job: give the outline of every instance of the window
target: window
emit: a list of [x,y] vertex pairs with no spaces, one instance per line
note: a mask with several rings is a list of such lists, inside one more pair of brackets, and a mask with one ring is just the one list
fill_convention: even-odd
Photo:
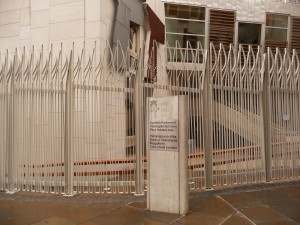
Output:
[[245,23],[240,22],[238,26],[238,42],[239,44],[252,45],[260,45],[261,41],[261,24]]
[[193,48],[197,48],[197,41],[201,42],[202,46],[204,44],[205,26],[205,8],[188,6],[183,6],[166,4],[165,10],[166,20],[166,35],[168,43],[170,47],[176,47],[176,40],[182,48],[187,47],[188,40]]
[[[133,90],[134,86],[134,78],[136,73],[138,60],[139,44],[139,25],[136,24],[132,22],[130,22],[129,53],[130,53],[129,62],[129,74],[125,79],[125,87],[130,90]],[[126,136],[134,136],[135,134],[135,127],[134,106],[134,97],[133,92],[129,91],[127,92],[126,93],[125,101],[126,109]]]
[[130,26],[130,48],[131,52],[136,53],[137,53],[137,49],[138,45],[137,41],[138,39],[138,31],[139,27],[133,23],[131,23]]
[[130,51],[130,60],[129,64],[130,66],[129,68],[131,73],[135,73],[137,68],[137,64],[139,45],[139,26],[136,24],[132,22],[130,24],[130,41],[129,45]]
[[166,37],[169,47],[172,48],[178,47],[185,48],[198,48],[200,42],[203,48],[204,47],[205,33],[205,8],[201,7],[187,6],[182,5],[166,4],[165,7]]
[[285,41],[287,40],[288,22],[288,16],[284,15],[268,14],[266,16],[266,40],[278,40]]
[[[130,92],[126,92],[125,102],[126,116],[126,156],[133,155],[135,151],[135,140],[134,142],[135,136],[135,119],[134,96],[132,91]],[[130,76],[125,78],[126,86],[127,89],[132,90],[134,89],[134,76]]]
[[[135,135],[135,126],[134,107],[134,97],[133,92],[127,92],[126,94],[126,98],[125,102],[126,106],[126,136],[131,136]],[[126,81],[125,79],[126,84],[126,88],[133,90],[134,88],[134,77],[132,76],[130,77],[126,77]]]
[[274,50],[278,47],[283,52],[286,47],[287,49],[288,39],[288,16],[286,15],[272,14],[267,14],[266,17],[266,27],[265,46],[269,47]]

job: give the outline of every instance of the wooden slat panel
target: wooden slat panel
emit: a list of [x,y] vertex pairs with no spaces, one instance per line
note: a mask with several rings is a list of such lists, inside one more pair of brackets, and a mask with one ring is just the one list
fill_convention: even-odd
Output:
[[300,55],[300,17],[292,17],[291,20],[291,49],[296,49],[299,55]]
[[229,44],[234,43],[234,36],[235,16],[235,12],[233,11],[215,10],[211,10],[210,13],[210,42],[213,42],[216,46],[221,43],[223,43],[226,49],[229,47]]
[[287,48],[288,43],[287,41],[271,40],[265,40],[265,48],[270,47],[272,51],[274,51],[275,53],[276,48],[279,48],[280,52],[282,52],[283,53],[285,48]]

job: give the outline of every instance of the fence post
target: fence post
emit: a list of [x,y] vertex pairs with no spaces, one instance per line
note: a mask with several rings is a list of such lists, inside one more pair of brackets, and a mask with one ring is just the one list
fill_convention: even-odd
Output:
[[135,81],[134,86],[135,112],[135,119],[136,117],[135,126],[136,148],[136,166],[135,187],[135,196],[144,195],[144,191],[143,184],[144,180],[143,161],[143,155],[142,134],[142,127],[141,129],[142,122],[141,117],[142,119],[141,98],[141,92],[142,90],[141,83],[142,63],[141,50],[139,54],[138,66]]
[[[14,156],[14,123],[15,111],[14,107],[15,101],[14,102],[15,82],[15,73],[17,70],[18,65],[17,64],[17,52],[16,50],[14,57],[13,63],[13,67],[11,73],[11,77],[10,90],[9,89],[8,83],[9,83],[8,71],[6,71],[6,80],[7,88],[6,90],[8,95],[9,91],[10,91],[10,96],[8,104],[8,114],[9,118],[7,122],[8,122],[8,149],[7,147],[8,155],[8,162],[7,160],[8,165],[7,170],[8,168],[8,188],[6,192],[7,193],[12,194],[16,192],[16,190],[14,187]],[[6,69],[8,69],[8,54],[9,54],[7,49],[7,62]]]
[[211,78],[210,71],[210,55],[207,49],[205,60],[205,64],[203,90],[203,114],[204,144],[205,168],[205,185],[207,190],[208,190],[212,189],[212,185],[213,179],[212,181],[213,171],[213,166],[212,159],[213,161],[212,152],[212,123],[212,97],[211,99],[212,91],[212,83],[210,82]]
[[267,56],[266,53],[264,58],[265,62],[265,70],[263,80],[262,93],[261,100],[262,112],[263,134],[263,148],[265,155],[265,176],[266,182],[270,182],[271,180],[272,155],[271,152],[271,126],[270,117],[271,119],[270,110],[270,90],[269,81],[270,77],[269,70],[269,65],[270,61],[269,58],[270,54],[269,53],[270,49],[268,47]]
[[67,80],[66,87],[67,91],[66,98],[66,111],[65,118],[66,116],[65,133],[66,133],[64,154],[65,160],[64,158],[65,176],[65,195],[63,196],[73,196],[73,179],[74,175],[73,168],[73,145],[74,123],[74,91],[73,87],[74,75],[74,50],[75,49],[71,50],[69,64]]

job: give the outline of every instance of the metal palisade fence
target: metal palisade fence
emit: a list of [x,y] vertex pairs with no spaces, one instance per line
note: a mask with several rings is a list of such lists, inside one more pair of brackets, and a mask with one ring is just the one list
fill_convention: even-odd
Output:
[[300,177],[300,123],[299,119],[300,105],[300,65],[297,51],[292,52],[258,48],[254,49],[250,46],[215,46],[211,43],[209,49],[203,49],[200,44],[193,46],[189,43],[183,48],[177,42],[176,47],[154,43],[152,49],[144,48],[137,54],[132,54],[129,48],[124,48],[118,43],[113,47],[108,45],[100,49],[97,45],[90,51],[84,47],[78,54],[74,49],[64,53],[62,45],[57,54],[52,48],[47,52],[42,49],[35,51],[34,47],[29,53],[24,49],[14,53],[2,52],[0,62],[0,189],[11,192],[24,191],[59,193],[70,195],[77,193],[128,193],[143,194],[147,189],[147,147],[146,143],[147,97],[157,96],[188,95],[189,117],[189,152],[188,159],[189,185],[191,190],[262,182],[295,178]]

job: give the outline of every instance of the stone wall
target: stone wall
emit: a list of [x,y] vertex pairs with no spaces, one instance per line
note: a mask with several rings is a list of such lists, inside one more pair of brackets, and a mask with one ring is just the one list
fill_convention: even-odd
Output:
[[[84,41],[90,50],[94,45],[95,41],[103,45],[107,42],[112,42],[118,39],[125,40],[129,40],[129,28],[131,20],[143,27],[143,13],[142,2],[135,0],[73,0],[0,0],[0,51],[8,49],[13,52],[16,47],[20,48],[25,47],[30,48],[34,45],[38,51],[43,44],[45,50],[49,49],[53,43],[54,48],[59,48],[62,42],[65,50],[70,51],[73,41],[78,49],[82,48]],[[115,37],[113,35],[114,31],[120,30]],[[123,45],[128,42],[123,41]]]

